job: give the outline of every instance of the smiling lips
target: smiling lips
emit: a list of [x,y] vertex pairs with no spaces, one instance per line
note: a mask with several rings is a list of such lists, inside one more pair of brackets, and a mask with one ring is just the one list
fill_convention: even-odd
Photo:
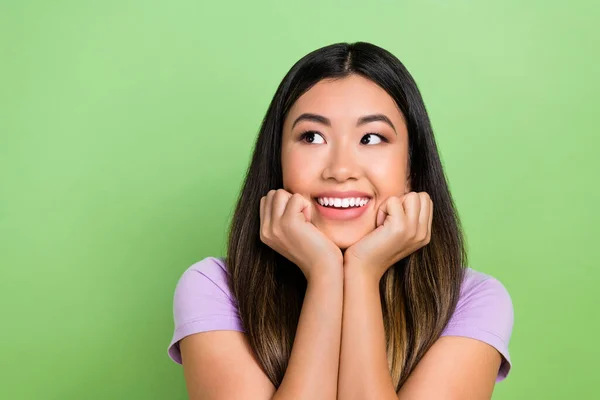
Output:
[[320,197],[316,199],[320,205],[328,207],[342,208],[355,207],[361,207],[365,205],[369,200],[369,198],[361,198],[357,197],[347,198]]
[[368,194],[362,192],[352,191],[346,192],[328,192],[318,194],[315,198],[316,207],[319,212],[324,218],[334,220],[350,220],[360,217],[367,209],[366,205],[370,202],[371,198]]

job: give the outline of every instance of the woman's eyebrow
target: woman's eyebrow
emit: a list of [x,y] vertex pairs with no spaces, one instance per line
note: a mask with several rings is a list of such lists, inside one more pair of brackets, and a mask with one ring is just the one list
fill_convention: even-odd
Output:
[[[383,122],[389,125],[394,131],[397,134],[395,127],[389,118],[383,114],[375,114],[371,115],[367,115],[359,118],[356,127],[369,123],[378,121]],[[315,122],[320,123],[329,127],[331,126],[331,121],[327,118],[323,116],[317,114],[309,113],[303,113],[295,120],[292,126],[292,130],[296,124],[303,120],[311,121]]]
[[361,117],[358,121],[356,127],[360,126],[364,124],[372,122],[379,121],[383,122],[389,125],[394,131],[397,136],[397,133],[395,127],[389,118],[383,114],[372,114],[374,115],[369,115]]
[[296,124],[303,120],[311,121],[320,123],[325,125],[329,127],[331,126],[331,121],[327,118],[323,116],[316,114],[308,113],[304,113],[298,117],[294,122],[292,126],[292,130],[294,128]]

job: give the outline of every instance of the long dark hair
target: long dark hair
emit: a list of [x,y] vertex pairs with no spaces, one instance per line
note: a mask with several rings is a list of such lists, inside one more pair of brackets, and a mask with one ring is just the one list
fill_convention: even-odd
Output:
[[280,84],[264,117],[244,184],[238,199],[230,228],[226,261],[230,284],[248,340],[265,372],[276,388],[280,386],[289,360],[306,287],[306,281],[299,268],[264,244],[259,237],[260,219],[259,212],[260,200],[269,190],[283,188],[281,160],[282,130],[285,117],[296,100],[320,80],[327,78],[342,78],[355,73],[378,84],[393,98],[404,115],[408,127],[410,183],[412,191],[429,193],[434,205],[430,243],[388,269],[380,281],[380,290],[390,372],[397,390],[401,387],[415,366],[443,331],[455,309],[467,259],[460,223],[445,177],[428,115],[417,85],[403,64],[388,51],[368,42],[332,44],[307,54],[292,67]]

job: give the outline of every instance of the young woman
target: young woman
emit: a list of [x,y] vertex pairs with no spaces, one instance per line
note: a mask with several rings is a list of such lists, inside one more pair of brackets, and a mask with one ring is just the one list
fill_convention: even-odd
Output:
[[505,378],[510,368],[508,345],[513,325],[513,306],[508,292],[498,280],[468,267],[459,219],[449,191],[426,110],[417,86],[403,64],[387,51],[367,42],[341,43],[320,48],[299,60],[283,79],[266,113],[232,222],[226,258],[209,257],[191,266],[180,278],[174,296],[175,333],[169,347],[170,358],[183,365],[187,389],[192,399],[490,399],[495,383]]

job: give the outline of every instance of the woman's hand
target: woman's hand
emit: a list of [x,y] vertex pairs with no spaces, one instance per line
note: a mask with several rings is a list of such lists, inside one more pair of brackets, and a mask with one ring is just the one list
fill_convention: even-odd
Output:
[[376,229],[365,236],[346,250],[344,256],[344,268],[356,268],[378,282],[386,271],[390,267],[400,260],[429,243],[431,236],[431,231],[433,212],[433,204],[427,192],[410,192],[399,198],[394,196],[387,199],[380,207],[377,213]]
[[261,198],[260,207],[260,216],[261,222],[260,237],[263,242],[295,264],[301,269],[307,280],[312,276],[319,273],[325,273],[336,269],[342,274],[343,256],[339,247],[335,244],[311,223],[313,208],[312,203],[299,194],[292,194],[282,189],[269,191],[267,195]]

